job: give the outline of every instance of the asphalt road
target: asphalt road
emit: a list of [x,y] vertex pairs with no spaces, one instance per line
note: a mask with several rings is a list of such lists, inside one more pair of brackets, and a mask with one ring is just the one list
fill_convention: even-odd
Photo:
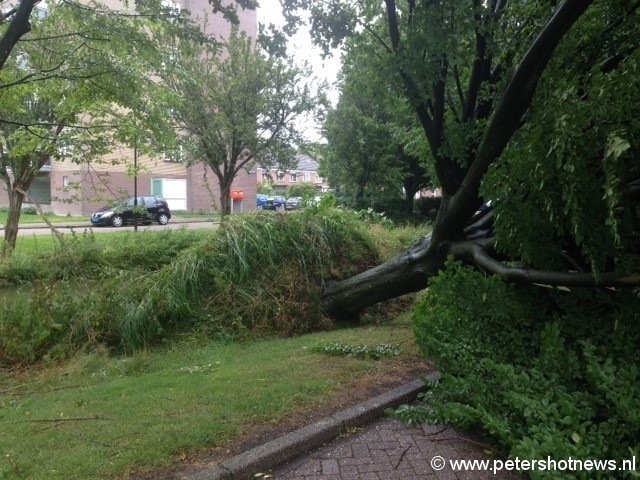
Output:
[[[199,229],[214,228],[218,226],[220,222],[206,221],[183,221],[179,220],[175,221],[171,220],[168,224],[163,226],[156,224],[138,226],[138,231],[158,231],[184,228],[189,229]],[[73,232],[80,233],[91,230],[94,234],[121,232],[134,230],[134,226],[126,226],[118,228],[108,227],[94,227],[88,222],[86,223],[54,224],[55,229],[64,234]],[[48,235],[52,234],[51,230],[44,224],[27,225],[20,226],[18,236],[33,235]],[[0,234],[3,233],[4,228],[0,228]]]

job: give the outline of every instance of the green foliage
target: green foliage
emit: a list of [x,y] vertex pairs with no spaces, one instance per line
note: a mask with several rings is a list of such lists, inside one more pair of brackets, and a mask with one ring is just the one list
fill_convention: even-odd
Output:
[[22,214],[29,215],[37,215],[38,213],[36,208],[34,207],[26,207],[22,208]]
[[273,195],[275,191],[272,184],[268,182],[259,182],[257,188],[257,193],[268,195]]
[[[0,363],[32,362],[47,357],[61,357],[83,348],[91,349],[104,345],[117,351],[130,351],[150,345],[175,332],[195,330],[203,334],[224,338],[274,333],[292,335],[324,327],[330,324],[321,314],[321,289],[324,280],[345,278],[377,260],[375,249],[364,228],[353,216],[330,208],[321,211],[312,209],[284,215],[253,215],[234,217],[203,239],[200,233],[168,232],[153,239],[147,234],[126,236],[120,243],[101,245],[91,236],[61,246],[51,258],[41,257],[33,260],[16,253],[0,264],[0,276],[6,285],[24,285],[6,291],[7,301],[0,306]],[[84,294],[76,295],[80,286]]]
[[[388,211],[390,206],[403,200],[409,203],[415,193],[431,182],[426,170],[427,150],[424,138],[416,127],[416,121],[410,112],[408,103],[386,86],[389,72],[380,55],[382,48],[362,38],[351,42],[343,61],[343,76],[339,103],[327,116],[324,127],[328,144],[321,159],[321,170],[344,203],[350,208],[363,209],[376,206],[376,210]],[[408,210],[405,202],[404,210]]]
[[483,183],[483,196],[496,200],[497,243],[501,251],[539,269],[562,267],[558,249],[571,252],[574,258],[584,258],[583,269],[596,271],[635,271],[640,263],[637,253],[640,223],[635,200],[624,194],[628,183],[640,177],[640,166],[636,160],[640,147],[640,126],[634,119],[640,115],[640,85],[637,80],[640,69],[640,52],[634,49],[624,56],[617,68],[604,70],[603,63],[609,54],[602,51],[600,31],[619,20],[620,32],[605,41],[614,49],[613,45],[638,34],[629,30],[638,17],[638,11],[625,20],[624,2],[603,2],[587,12],[571,36],[566,39],[541,82],[527,122],[516,135],[503,156],[489,172]]
[[[434,279],[414,309],[414,328],[419,345],[424,354],[435,360],[444,373],[443,378],[425,396],[426,405],[418,411],[400,413],[411,418],[421,417],[434,422],[449,422],[466,429],[477,429],[489,436],[511,457],[530,458],[624,459],[639,448],[640,422],[637,406],[640,378],[637,323],[640,319],[640,300],[635,293],[576,291],[571,294],[537,287],[520,288],[509,285],[494,277],[487,277],[456,264],[449,264],[447,270]],[[571,472],[571,478],[609,478],[610,472],[585,472]],[[556,472],[534,472],[531,478],[555,478]]]
[[302,182],[289,186],[287,194],[290,197],[300,197],[304,200],[309,200],[314,198],[318,193],[318,191],[314,183],[308,182]]
[[395,357],[401,354],[400,346],[388,344],[380,344],[372,346],[364,345],[351,345],[340,342],[331,342],[317,345],[312,348],[313,351],[333,356],[345,356],[361,358],[369,358],[378,360],[384,357]]
[[376,212],[371,208],[364,210],[359,210],[355,212],[356,217],[360,220],[364,222],[378,224],[387,227],[393,227],[393,222],[383,213]]
[[321,108],[322,98],[308,80],[309,72],[295,66],[288,58],[270,57],[258,49],[250,35],[234,27],[222,49],[212,38],[207,41],[178,42],[175,46],[173,59],[160,74],[171,90],[168,106],[172,109],[176,125],[186,133],[179,140],[189,155],[189,163],[202,162],[211,168],[220,185],[220,208],[223,214],[230,213],[229,188],[239,171],[256,163],[268,167],[278,164],[287,165],[293,157],[295,146],[304,141],[295,119],[302,115]]

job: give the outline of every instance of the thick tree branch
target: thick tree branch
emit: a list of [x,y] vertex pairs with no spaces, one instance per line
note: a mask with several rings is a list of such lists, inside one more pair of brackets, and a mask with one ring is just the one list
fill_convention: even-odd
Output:
[[454,236],[459,228],[478,206],[478,192],[481,181],[488,168],[501,154],[515,132],[521,126],[521,118],[530,106],[540,78],[560,41],[594,0],[564,0],[539,34],[517,67],[499,102],[486,130],[475,159],[471,165],[460,187],[452,199],[446,217],[434,234],[434,240],[441,241]]
[[640,273],[624,274],[613,272],[605,272],[598,275],[591,273],[583,273],[544,271],[526,268],[512,267],[507,266],[493,258],[478,244],[471,242],[463,242],[452,245],[450,251],[454,257],[467,260],[490,273],[498,275],[511,282],[519,283],[574,287],[624,287],[640,285]]
[[480,1],[474,0],[475,18],[476,27],[475,32],[476,46],[475,51],[475,55],[468,86],[466,98],[466,102],[464,106],[463,117],[464,122],[471,120],[475,111],[477,101],[483,81],[488,78],[489,64],[487,57],[487,39],[486,34],[481,30],[484,23],[480,15],[477,11],[480,7]]
[[15,14],[10,22],[9,26],[0,39],[0,69],[2,69],[14,47],[21,37],[30,31],[31,27],[29,20],[32,11],[35,5],[40,0],[21,0],[19,5]]

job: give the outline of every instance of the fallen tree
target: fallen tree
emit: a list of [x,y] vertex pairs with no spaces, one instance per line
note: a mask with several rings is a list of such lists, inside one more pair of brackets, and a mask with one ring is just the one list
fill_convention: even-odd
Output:
[[[566,0],[559,2],[537,2],[473,1],[473,8],[446,1],[408,2],[385,0],[383,13],[375,4],[332,1],[314,7],[304,0],[288,1],[290,14],[306,5],[313,13],[313,30],[336,44],[347,37],[368,36],[378,47],[376,54],[387,62],[390,85],[406,94],[424,133],[442,192],[442,204],[431,233],[409,249],[384,264],[340,282],[327,284],[324,293],[324,311],[333,316],[352,316],[368,305],[425,288],[429,279],[440,271],[450,255],[482,270],[518,282],[568,286],[627,286],[640,284],[637,272],[638,215],[634,213],[640,171],[632,158],[639,147],[635,141],[635,108],[628,105],[637,94],[638,81],[625,73],[637,67],[639,38],[632,25],[637,21],[640,2]],[[476,213],[487,198],[493,200],[496,208]],[[613,94],[618,88],[631,95],[621,104]],[[611,111],[605,112],[602,102],[607,102]],[[531,223],[540,221],[539,232]]]

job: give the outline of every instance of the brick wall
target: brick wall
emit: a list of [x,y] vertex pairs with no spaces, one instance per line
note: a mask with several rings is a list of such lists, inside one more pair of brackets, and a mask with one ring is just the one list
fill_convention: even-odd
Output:
[[[197,212],[201,211],[206,212],[219,211],[220,188],[217,178],[213,172],[209,167],[205,168],[203,163],[198,163],[188,169],[187,177],[188,181],[187,201],[189,210],[193,212]],[[251,211],[256,209],[256,200],[257,188],[256,173],[254,169],[249,172],[242,168],[232,185],[232,190],[238,191],[242,191],[244,195],[242,202],[238,201],[234,201],[233,210],[234,213]]]

